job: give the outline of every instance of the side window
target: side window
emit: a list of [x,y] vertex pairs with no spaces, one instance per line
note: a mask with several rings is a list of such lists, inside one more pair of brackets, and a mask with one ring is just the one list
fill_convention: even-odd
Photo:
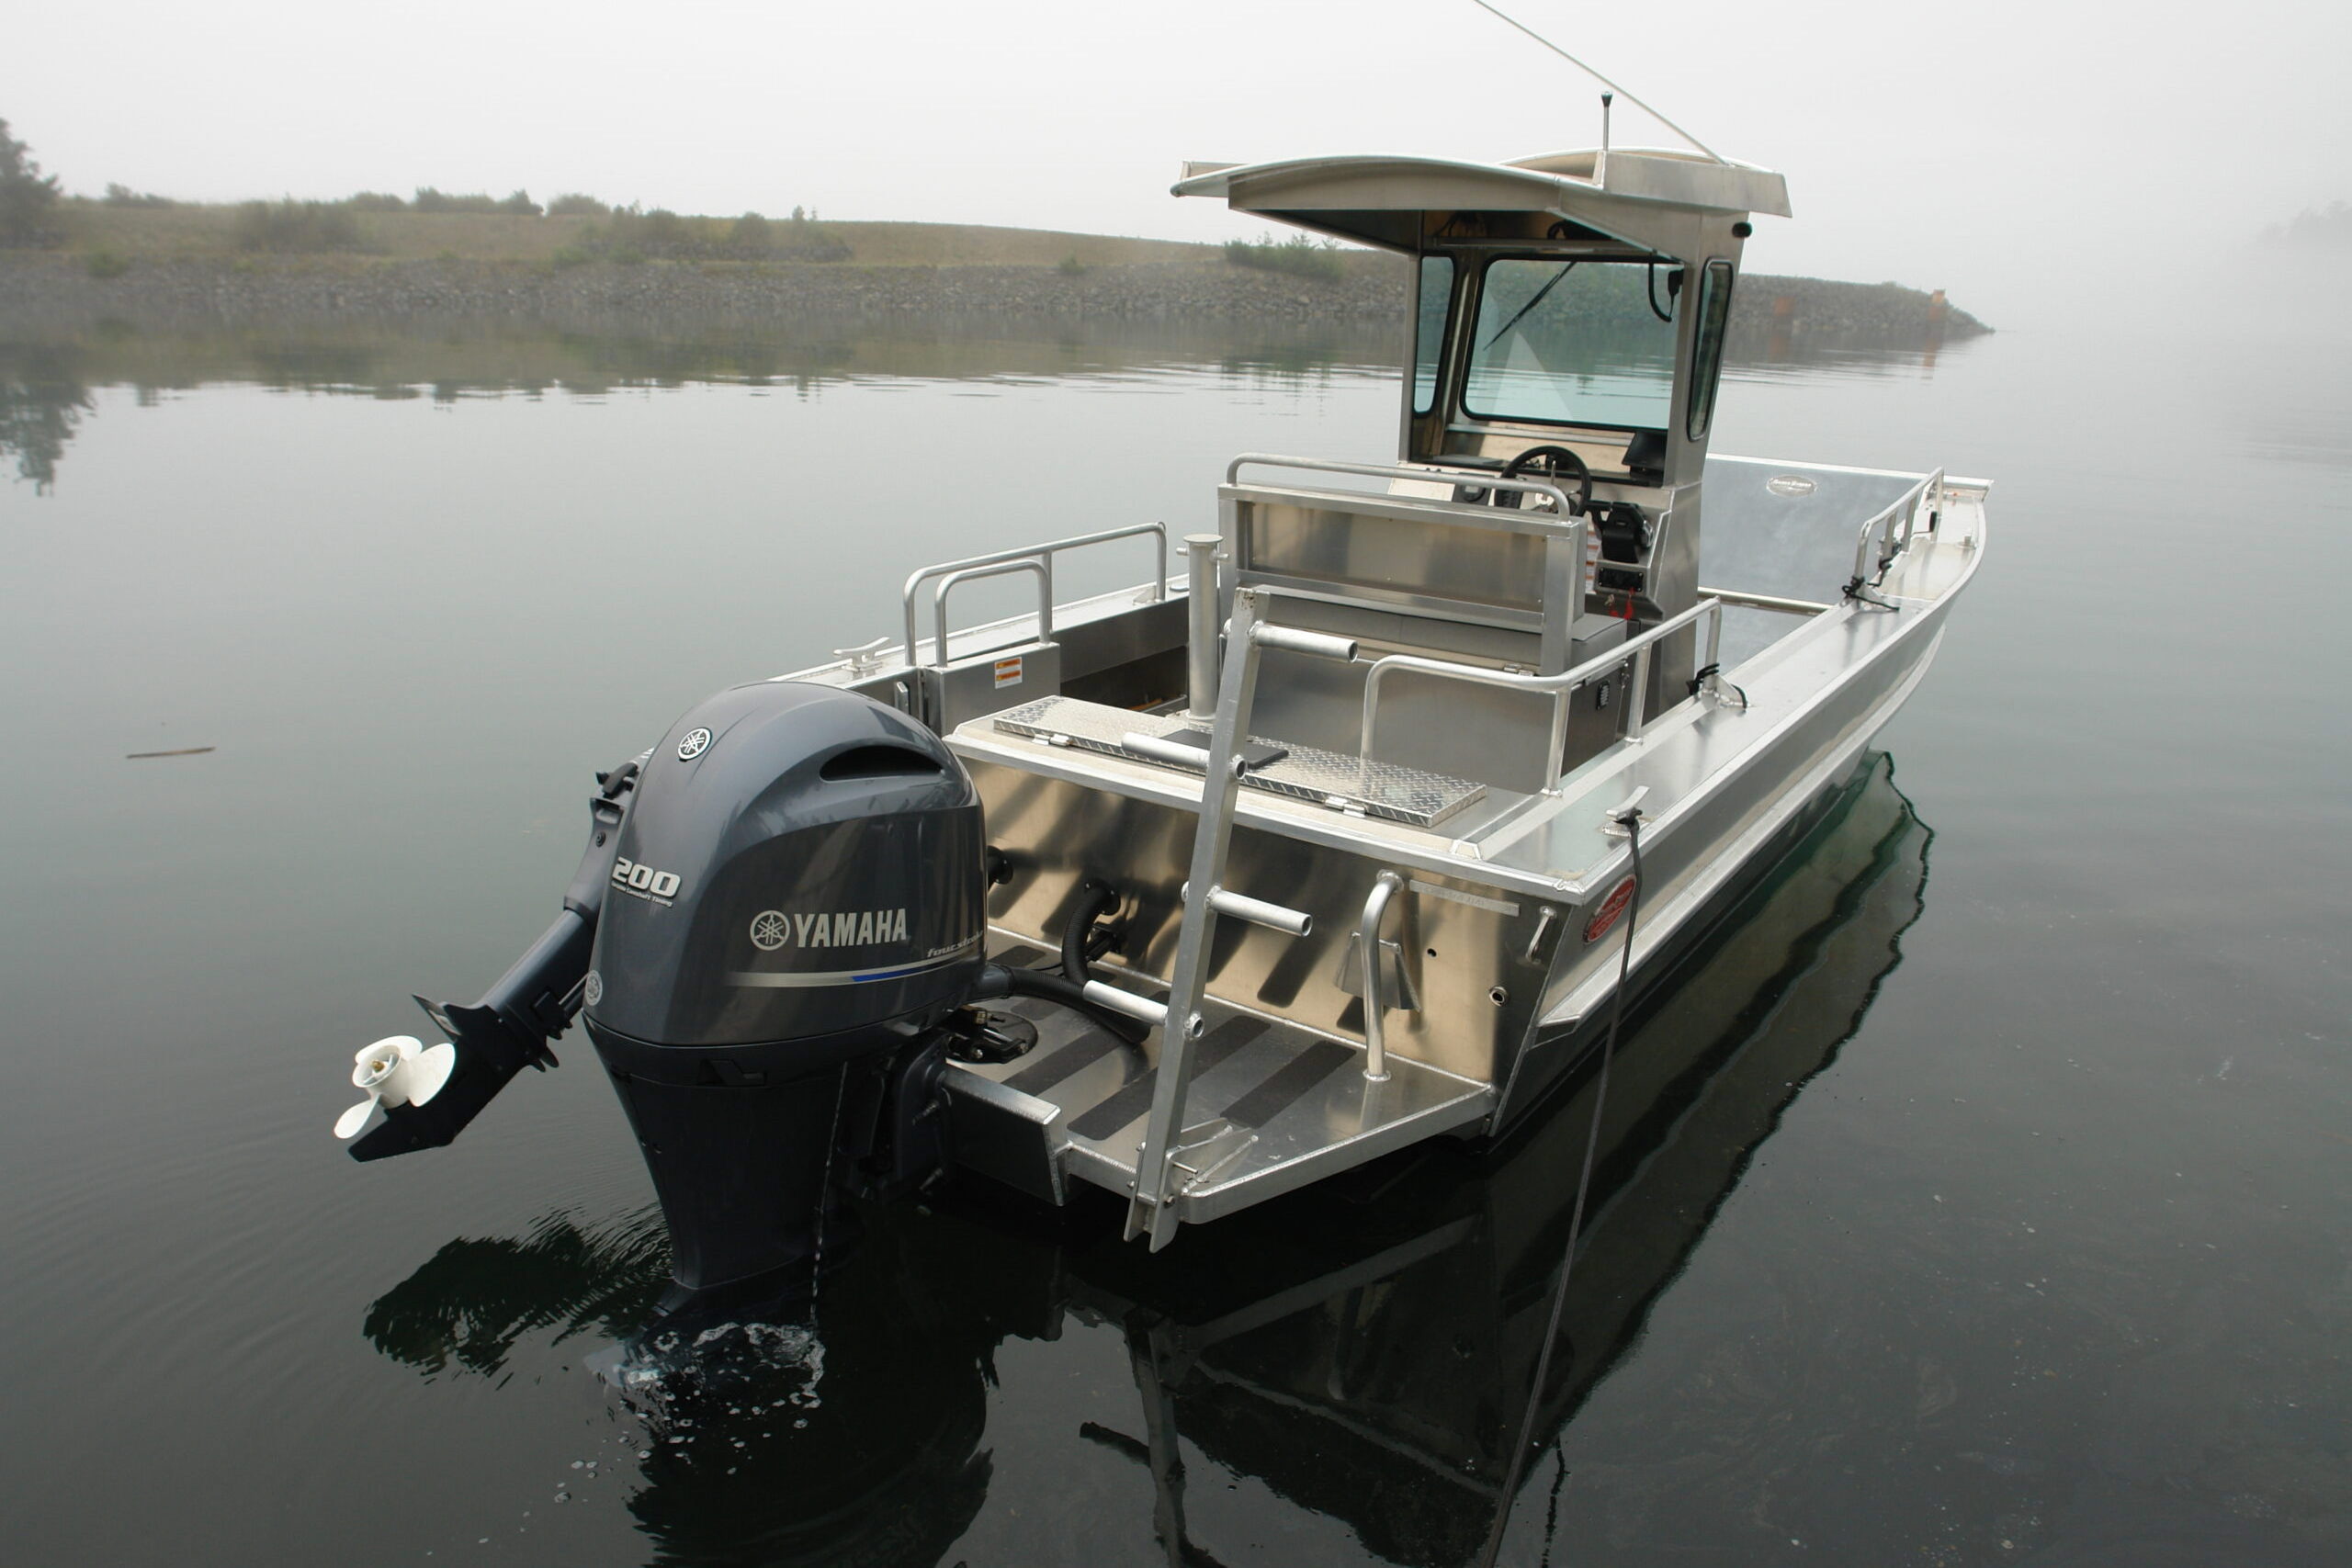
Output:
[[1420,261],[1419,305],[1416,326],[1413,408],[1416,416],[1431,412],[1453,276],[1453,264],[1451,256],[1424,256]]
[[1721,367],[1734,276],[1732,264],[1724,259],[1707,262],[1702,278],[1686,432],[1690,440],[1703,439],[1710,428]]

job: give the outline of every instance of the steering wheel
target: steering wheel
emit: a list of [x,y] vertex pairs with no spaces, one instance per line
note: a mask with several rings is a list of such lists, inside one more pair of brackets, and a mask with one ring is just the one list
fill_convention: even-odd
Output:
[[1545,478],[1572,479],[1578,488],[1569,504],[1568,516],[1583,515],[1589,508],[1592,497],[1593,480],[1588,466],[1576,451],[1555,444],[1532,446],[1508,460],[1500,474],[1505,479],[1518,479],[1532,469]]

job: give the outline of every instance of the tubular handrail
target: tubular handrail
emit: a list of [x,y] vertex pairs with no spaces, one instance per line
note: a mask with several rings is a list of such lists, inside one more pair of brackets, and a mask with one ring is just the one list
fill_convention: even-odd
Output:
[[1590,660],[1556,674],[1541,675],[1507,671],[1417,655],[1388,655],[1374,662],[1366,676],[1360,739],[1362,754],[1367,759],[1373,756],[1380,687],[1389,671],[1403,670],[1442,678],[1553,695],[1554,709],[1548,766],[1555,765],[1565,748],[1568,702],[1577,688],[1631,660],[1637,670],[1625,710],[1625,739],[1639,741],[1644,725],[1645,677],[1651,647],[1662,639],[1703,617],[1710,617],[1709,657],[1719,643],[1723,601],[1710,597]]
[[1380,871],[1363,908],[1358,931],[1362,959],[1362,984],[1366,1055],[1363,1075],[1368,1082],[1385,1082],[1388,1077],[1385,1056],[1385,1015],[1387,1006],[1381,961],[1383,952],[1380,932],[1389,903],[1405,884],[1394,871]]
[[[1883,574],[1910,545],[1916,533],[1919,510],[1933,497],[1931,511],[1941,508],[1945,470],[1937,468],[1886,508],[1863,523],[1859,529],[1852,581],[1856,587]],[[1875,572],[1870,567],[1871,541],[1875,536],[1882,540]],[[1897,518],[1902,531],[1899,543],[1895,537]]]
[[1836,607],[1830,604],[1702,585],[1697,590],[1701,597],[1719,599],[1727,606],[1751,608],[1771,612],[1809,615],[1825,613]]
[[1037,641],[1047,641],[1052,637],[1052,597],[1050,570],[1042,559],[1029,558],[957,570],[940,577],[933,593],[934,658],[939,666],[948,663],[948,626],[945,611],[949,592],[956,585],[966,581],[1026,572],[1035,574],[1038,580]]
[[1472,480],[1432,469],[1366,464],[1246,452],[1228,463],[1226,483],[1237,483],[1238,472],[1246,464],[1423,482],[1450,483],[1475,483],[1482,488],[1545,496],[1555,502],[1560,520],[1565,524],[1576,518],[1565,493],[1555,482],[1480,477]]
[[[1158,570],[1150,587],[1154,602],[1165,599],[1169,571],[1167,526],[1163,521],[1097,532],[934,564],[920,569],[907,579],[902,593],[904,660],[910,668],[918,663],[917,590],[927,580],[975,568],[987,567],[1029,558],[1038,562],[1045,579],[1044,599],[1051,604],[1053,559],[1057,554],[1078,548],[1148,534],[1156,536]],[[942,639],[944,662],[944,626]]]

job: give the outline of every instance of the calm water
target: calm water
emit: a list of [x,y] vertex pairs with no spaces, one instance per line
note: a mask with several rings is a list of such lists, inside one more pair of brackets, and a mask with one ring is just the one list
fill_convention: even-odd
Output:
[[1871,773],[1634,1032],[1612,1100],[1604,1183],[1518,1497],[1498,1495],[1540,1337],[1586,1122],[1576,1104],[1479,1161],[1442,1149],[1192,1234],[1158,1259],[1121,1245],[1091,1209],[1057,1232],[959,1199],[876,1213],[808,1327],[740,1328],[696,1350],[637,1335],[666,1264],[649,1186],[613,1098],[575,1036],[449,1150],[359,1168],[328,1136],[356,1045],[419,1024],[407,993],[472,994],[544,925],[576,858],[587,784],[707,691],[876,636],[914,562],[1134,520],[1205,527],[1224,459],[1248,447],[1379,458],[1394,446],[1385,338],[991,328],[598,340],[472,335],[0,344],[0,714],[19,758],[4,827],[0,1261],[0,1502],[11,1562],[1129,1563],[1466,1562],[1507,1502],[1506,1562],[2340,1563],[2352,1550],[2352,750],[2339,586],[2352,570],[2352,388],[2329,350],[2016,334],[1948,352],[1747,367],[1722,400],[1717,449],[1993,477],[1992,554]]

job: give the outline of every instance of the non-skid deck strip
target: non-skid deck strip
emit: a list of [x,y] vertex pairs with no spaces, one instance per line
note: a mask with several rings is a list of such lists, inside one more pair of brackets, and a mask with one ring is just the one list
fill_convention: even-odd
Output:
[[1073,1040],[1031,1062],[1002,1080],[1005,1087],[1026,1095],[1039,1096],[1115,1051],[1124,1048],[1124,1043],[1102,1028],[1092,1028]]
[[[1125,1085],[1105,1100],[1069,1122],[1068,1130],[1080,1136],[1101,1139],[1117,1132],[1148,1111],[1157,1082],[1156,1067]],[[1245,1014],[1230,1017],[1209,1031],[1195,1048],[1194,1077],[1208,1073],[1271,1027],[1266,1020]]]
[[1261,1129],[1336,1070],[1357,1057],[1357,1053],[1333,1041],[1319,1039],[1225,1111],[1226,1119],[1238,1126]]

